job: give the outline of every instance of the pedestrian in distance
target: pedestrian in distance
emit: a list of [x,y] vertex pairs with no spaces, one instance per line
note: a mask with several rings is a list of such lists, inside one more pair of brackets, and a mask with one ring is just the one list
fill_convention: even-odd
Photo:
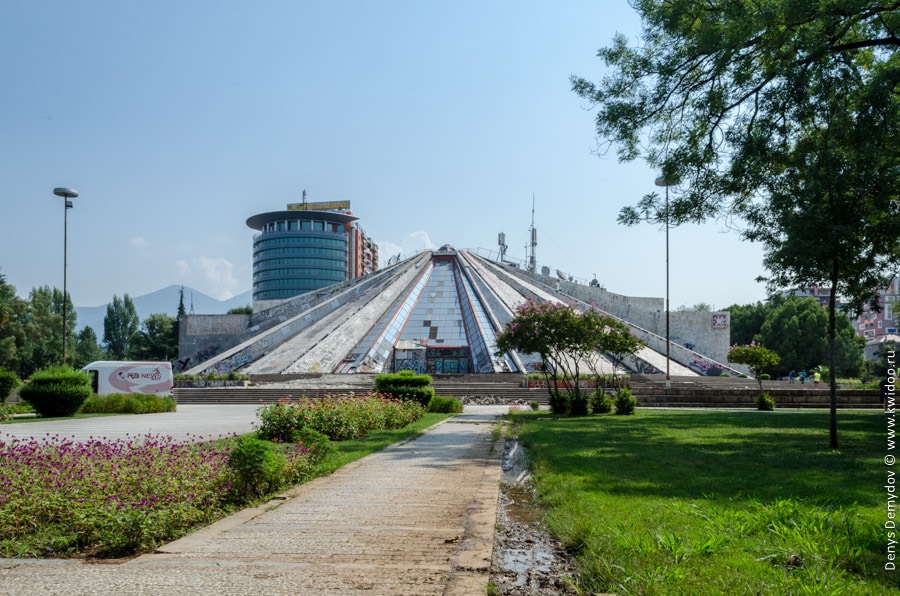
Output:
[[819,371],[815,371],[813,375],[813,382],[815,387],[818,387],[821,380],[821,374]]
[[800,381],[801,384],[805,384],[806,378],[807,378],[807,374],[805,370],[801,370],[798,374]]
[[788,380],[790,384],[795,384],[795,380],[796,374],[794,370],[793,369],[789,371]]

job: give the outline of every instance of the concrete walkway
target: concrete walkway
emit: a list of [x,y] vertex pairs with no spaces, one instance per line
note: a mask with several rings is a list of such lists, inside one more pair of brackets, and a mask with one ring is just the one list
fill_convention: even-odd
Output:
[[467,406],[464,414],[437,425],[416,440],[398,444],[353,463],[332,474],[292,489],[264,506],[243,511],[146,555],[124,562],[0,559],[0,595],[162,594],[201,596],[208,594],[337,594],[398,595],[485,594],[490,569],[503,446],[492,441],[492,423],[507,407]]

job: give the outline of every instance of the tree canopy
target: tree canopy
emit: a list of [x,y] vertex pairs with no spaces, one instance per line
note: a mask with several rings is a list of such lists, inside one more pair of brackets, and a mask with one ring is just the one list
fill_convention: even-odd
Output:
[[110,356],[120,360],[129,357],[139,325],[139,318],[134,304],[127,292],[121,299],[115,294],[111,303],[107,305],[107,313],[104,319],[104,332],[103,339]]
[[[675,190],[669,214],[673,223],[705,220],[711,215],[742,207],[744,201],[754,197],[774,158],[808,126],[809,108],[834,98],[828,96],[821,82],[835,78],[852,80],[853,112],[874,114],[896,111],[898,63],[894,50],[900,43],[900,16],[897,1],[831,0],[710,0],[702,3],[688,0],[632,0],[643,21],[641,45],[632,48],[624,35],[616,35],[611,46],[600,49],[597,54],[611,68],[598,84],[574,75],[571,79],[573,90],[597,108],[596,130],[606,150],[614,147],[622,161],[644,158],[670,180],[681,180],[684,184]],[[622,219],[632,223],[648,213],[661,213],[661,202],[650,200],[622,211]]]
[[[877,289],[896,273],[900,255],[900,79],[900,2],[893,0],[633,0],[643,22],[642,45],[632,48],[621,34],[598,54],[612,69],[599,84],[573,76],[573,91],[597,106],[596,130],[609,147],[615,147],[621,160],[645,159],[668,180],[682,182],[664,203],[655,193],[620,211],[620,223],[703,221],[711,217],[743,218],[745,238],[765,244],[770,289],[830,284],[832,300],[829,306],[829,362],[833,370],[837,317],[835,299],[838,291],[855,311],[867,303],[878,309]],[[831,446],[836,447],[836,385],[831,377]]]
[[[545,365],[543,370],[547,381],[551,407],[556,412],[566,412],[577,414],[587,414],[587,399],[578,384],[583,366],[594,372],[601,352],[609,354],[620,363],[625,354],[632,354],[645,344],[631,335],[626,325],[593,309],[580,312],[568,305],[556,303],[528,301],[520,306],[515,316],[497,336],[495,352],[499,355],[515,350],[519,352],[540,355]],[[569,388],[568,395],[560,394],[558,382]]]

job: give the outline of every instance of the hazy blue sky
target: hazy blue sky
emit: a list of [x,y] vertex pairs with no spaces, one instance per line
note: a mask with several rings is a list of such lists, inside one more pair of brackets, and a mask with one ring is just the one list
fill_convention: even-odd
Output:
[[[310,201],[346,200],[385,255],[449,244],[462,248],[496,250],[498,232],[505,232],[510,257],[524,259],[534,195],[538,263],[586,280],[594,276],[610,291],[637,296],[662,296],[665,292],[664,232],[650,225],[626,229],[615,222],[619,208],[654,190],[655,173],[642,164],[619,165],[613,156],[597,157],[592,114],[569,87],[571,73],[596,79],[605,71],[595,52],[619,31],[637,40],[641,24],[625,0],[545,2],[477,1],[133,1],[10,0],[0,4],[0,271],[23,297],[36,285],[63,286],[63,207],[52,188],[70,185],[82,194],[68,214],[68,288],[76,306],[102,305],[116,294],[140,295],[173,284],[185,284],[221,299],[251,289],[251,230],[244,223],[249,216],[298,202],[305,188]],[[671,230],[671,296],[673,308],[703,301],[719,307],[763,299],[761,249],[712,224]]]

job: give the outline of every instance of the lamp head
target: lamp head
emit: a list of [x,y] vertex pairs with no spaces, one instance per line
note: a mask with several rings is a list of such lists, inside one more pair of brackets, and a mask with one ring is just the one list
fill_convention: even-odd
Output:
[[74,189],[65,187],[58,187],[53,190],[54,195],[68,199],[75,198],[79,196],[78,191]]

